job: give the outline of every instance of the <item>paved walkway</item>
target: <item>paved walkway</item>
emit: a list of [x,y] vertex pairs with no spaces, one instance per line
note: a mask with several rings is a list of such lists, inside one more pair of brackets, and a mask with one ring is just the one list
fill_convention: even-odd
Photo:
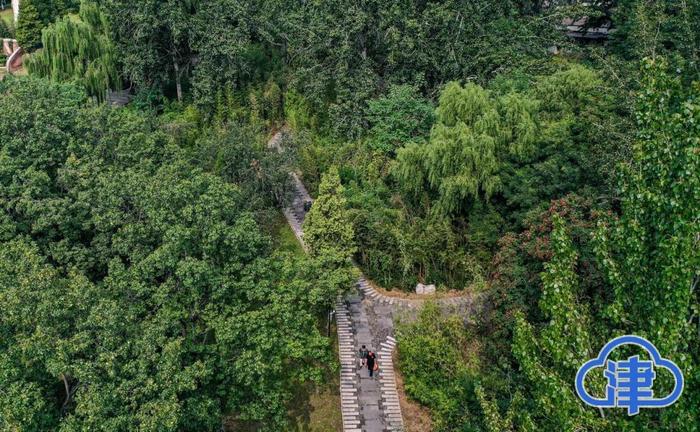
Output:
[[[385,342],[381,338],[393,333],[393,322],[390,311],[382,310],[377,314],[370,301],[364,298],[363,292],[359,288],[367,282],[361,277],[357,284],[357,290],[344,298],[339,298],[336,305],[336,316],[341,368],[340,378],[341,407],[344,432],[379,432],[404,430],[394,376],[392,354],[396,341],[392,337]],[[312,201],[304,186],[295,174],[291,174],[295,186],[292,202],[284,211],[285,216],[299,241],[304,245],[302,226],[305,216],[304,201]],[[370,379],[367,368],[361,367],[357,354],[362,344],[376,353],[380,369],[379,373]]]
[[[393,337],[387,338],[393,331],[393,320],[390,310],[375,310],[360,288],[366,282],[362,276],[356,286],[357,290],[344,298],[339,298],[336,305],[336,317],[341,369],[340,380],[341,408],[344,432],[372,432],[403,431],[403,424],[394,375],[392,354],[396,341]],[[294,187],[292,203],[283,212],[300,243],[304,246],[302,226],[305,218],[304,202],[312,201],[303,184],[296,175],[292,174]],[[378,374],[370,378],[367,368],[361,366],[357,353],[362,345],[376,352],[380,369]]]
[[[394,320],[398,317],[415,316],[415,312],[423,305],[424,300],[398,298],[384,295],[372,288],[363,275],[359,277],[355,290],[343,298],[339,298],[336,305],[336,316],[341,368],[340,375],[341,408],[344,432],[396,432],[404,430],[403,422],[397,389],[392,355],[397,343],[394,337]],[[303,184],[296,175],[291,173],[294,186],[292,203],[283,211],[297,239],[304,247],[302,226],[305,216],[304,203],[312,200]],[[379,365],[378,375],[370,379],[367,368],[361,368],[357,354],[362,344],[376,353]],[[456,297],[435,300],[443,307],[454,309],[472,308],[472,297]],[[271,139],[267,147],[280,151],[284,129]]]

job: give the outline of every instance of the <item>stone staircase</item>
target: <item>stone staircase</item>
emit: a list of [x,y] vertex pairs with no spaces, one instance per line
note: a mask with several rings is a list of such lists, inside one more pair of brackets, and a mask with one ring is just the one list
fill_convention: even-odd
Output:
[[386,340],[380,344],[380,349],[378,353],[380,385],[382,402],[384,412],[385,420],[388,424],[388,430],[403,431],[404,427],[398,393],[397,389],[393,364],[393,353],[397,342],[395,338],[391,336],[387,336]]
[[356,346],[353,327],[348,310],[343,299],[339,298],[336,305],[336,318],[339,349],[339,355],[341,368],[340,373],[340,385],[341,407],[343,426],[343,430],[347,432],[361,432],[361,428],[360,409],[358,397],[358,384],[357,380],[358,366]]
[[[392,337],[387,337],[385,342],[376,350],[377,335],[366,308],[367,299],[359,288],[367,284],[362,276],[357,285],[358,290],[344,298],[338,298],[336,305],[336,317],[339,348],[341,409],[344,432],[386,432],[403,431],[403,422],[394,375],[392,353],[397,341]],[[295,174],[291,174],[294,185],[293,198],[289,206],[282,211],[297,238],[304,247],[302,226],[306,215],[304,203],[312,200],[303,184]],[[368,376],[368,369],[360,367],[358,352],[362,345],[376,352],[380,369],[373,379]]]
[[[338,299],[335,306],[339,347],[341,408],[344,432],[400,432],[405,430],[397,387],[393,359],[397,341],[394,337],[394,314],[402,314],[407,311],[413,314],[426,302],[422,299],[409,299],[390,296],[377,292],[362,274],[356,283],[356,291]],[[282,210],[298,241],[304,246],[302,226],[306,215],[304,204],[313,202],[305,187],[296,174],[291,173],[294,188],[292,202]],[[380,371],[372,378],[368,377],[368,369],[360,367],[359,350],[362,344],[376,353]],[[442,308],[459,309],[471,309],[475,301],[471,296],[433,298]],[[280,151],[283,134],[289,132],[284,129],[275,134],[267,145],[272,150]]]
[[[393,365],[386,362],[387,356],[376,348],[377,335],[371,314],[366,301],[359,293],[349,294],[345,299],[353,325],[355,341],[355,363],[359,362],[358,354],[360,347],[364,345],[376,354],[379,367],[379,371],[375,373],[373,377],[369,377],[369,370],[365,367],[359,368],[354,377],[358,390],[360,429],[352,432],[376,432],[397,431],[401,430],[391,423],[387,417],[386,402],[383,397],[385,392],[384,386],[389,382],[382,381],[381,374],[385,368],[389,368],[393,374]],[[400,409],[397,404],[398,413],[392,413],[394,424],[396,415],[401,418]]]

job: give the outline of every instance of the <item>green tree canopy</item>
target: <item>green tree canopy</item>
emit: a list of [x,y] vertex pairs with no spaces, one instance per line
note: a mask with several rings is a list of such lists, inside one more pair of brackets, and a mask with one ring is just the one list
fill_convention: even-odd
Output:
[[[257,423],[261,430],[285,430],[288,404],[300,384],[321,378],[321,368],[332,363],[330,344],[314,323],[351,280],[345,269],[329,268],[323,257],[313,258],[275,254],[270,239],[258,219],[254,188],[244,185],[237,167],[209,173],[193,162],[152,117],[126,110],[86,105],[84,92],[76,86],[32,78],[4,79],[0,84],[0,134],[0,194],[6,198],[0,201],[0,301],[4,303],[0,329],[0,374],[5,390],[0,397],[0,429],[17,430],[218,431],[226,415]],[[228,158],[248,158],[242,147],[229,149]],[[235,184],[227,182],[218,173],[225,172]]]
[[304,240],[312,256],[324,255],[335,258],[340,263],[349,262],[356,249],[354,242],[354,233],[352,224],[349,218],[346,199],[337,169],[333,168],[323,175],[319,189],[318,196],[307,215],[304,224]]
[[514,93],[499,97],[475,84],[467,84],[464,88],[456,83],[449,83],[442,92],[437,110],[437,121],[431,132],[429,143],[424,145],[413,143],[398,151],[395,175],[400,184],[410,193],[418,194],[426,188],[435,193],[434,207],[437,212],[448,215],[462,212],[469,209],[477,199],[488,199],[502,188],[501,171],[506,155],[522,155],[531,150],[537,129],[537,124],[534,116],[535,104],[526,98]]
[[[569,430],[573,429],[650,431],[661,430],[693,431],[696,425],[698,392],[697,376],[699,339],[695,322],[700,300],[696,291],[700,254],[698,250],[700,170],[700,155],[697,150],[700,133],[697,126],[700,113],[697,102],[699,95],[697,85],[683,86],[680,76],[670,73],[663,62],[646,61],[644,68],[644,87],[638,98],[637,115],[639,134],[635,142],[632,163],[624,169],[621,217],[600,222],[595,241],[599,266],[607,276],[610,295],[589,299],[579,286],[581,276],[573,272],[577,265],[576,253],[561,218],[556,218],[552,237],[553,255],[542,276],[542,295],[539,306],[545,323],[530,322],[522,313],[517,316],[513,338],[513,352],[526,378],[524,384],[525,394],[531,396],[532,406],[523,409],[520,415],[544,430]],[[615,413],[602,417],[594,410],[583,405],[570,390],[577,368],[608,340],[623,334],[635,334],[648,338],[665,356],[680,364],[686,378],[684,397],[672,406],[660,411],[632,417]],[[660,393],[669,390],[669,381],[660,375],[655,385]],[[589,385],[601,392],[605,383],[594,379]],[[492,406],[484,399],[484,412],[492,412]]]
[[106,17],[94,3],[84,1],[80,7],[80,22],[66,16],[45,28],[42,33],[42,49],[27,57],[25,61],[29,73],[37,76],[49,78],[56,81],[67,81],[76,80],[82,84],[90,95],[102,100],[108,89],[120,89],[121,83],[117,63],[117,54],[110,38],[110,26]]
[[428,135],[434,120],[434,111],[429,101],[422,98],[413,86],[404,85],[402,86],[392,86],[386,96],[368,102],[367,118],[371,126],[368,136],[369,146],[373,149],[392,154],[398,149],[412,142],[422,142]]
[[44,25],[40,18],[38,9],[34,4],[34,0],[26,0],[22,2],[22,7],[17,20],[15,36],[20,46],[28,52],[30,52],[39,47],[41,43],[42,29]]

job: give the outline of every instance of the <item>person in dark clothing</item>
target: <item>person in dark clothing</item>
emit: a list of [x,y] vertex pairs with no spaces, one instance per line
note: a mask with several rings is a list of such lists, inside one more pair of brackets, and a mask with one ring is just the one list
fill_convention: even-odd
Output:
[[373,351],[369,351],[367,355],[366,362],[367,367],[369,371],[369,377],[373,377],[373,375],[375,368],[376,356],[374,352]]

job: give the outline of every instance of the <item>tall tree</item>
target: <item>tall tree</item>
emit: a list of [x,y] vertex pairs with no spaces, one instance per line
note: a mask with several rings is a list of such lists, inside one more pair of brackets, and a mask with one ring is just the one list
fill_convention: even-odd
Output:
[[349,262],[356,249],[354,243],[354,233],[352,224],[349,217],[344,191],[337,169],[332,167],[328,172],[324,174],[319,187],[319,193],[304,221],[304,240],[307,245],[312,256],[318,256],[323,255],[335,258],[340,264]]
[[92,2],[82,2],[80,12],[80,21],[65,17],[48,26],[42,33],[42,49],[26,58],[25,63],[30,74],[58,81],[78,80],[86,89],[89,95],[102,99],[108,89],[120,89],[121,82],[117,64],[117,54],[113,43],[110,38],[110,26],[105,15]]
[[665,61],[647,60],[644,64],[644,86],[638,101],[637,116],[640,132],[634,146],[634,156],[631,164],[625,168],[622,213],[621,219],[611,221],[609,229],[600,231],[602,261],[616,295],[616,301],[611,307],[610,313],[616,324],[632,327],[655,342],[662,351],[669,354],[687,352],[689,341],[694,339],[689,326],[695,319],[698,296],[697,287],[700,282],[700,129],[700,90],[696,83],[686,87],[680,73],[668,71]]
[[470,83],[463,87],[454,82],[447,85],[441,94],[437,111],[437,121],[431,132],[428,145],[410,144],[397,152],[397,164],[394,173],[401,185],[410,193],[416,195],[427,189],[437,196],[433,204],[435,211],[447,215],[468,211],[476,200],[487,199],[501,189],[501,169],[507,155],[522,155],[529,151],[535,137],[537,125],[533,117],[535,105],[526,98],[513,93],[499,98],[478,85]]
[[116,42],[118,46],[126,78],[145,89],[165,90],[170,83],[174,83],[176,97],[181,101],[184,94],[183,84],[188,78],[194,57],[190,44],[190,32],[193,17],[199,4],[199,0],[147,0],[136,3],[126,0],[101,0],[100,4],[105,8],[112,26]]
[[22,2],[22,6],[17,20],[17,24],[15,32],[15,36],[20,46],[28,52],[30,52],[39,47],[41,43],[41,32],[44,25],[40,18],[38,9],[34,4],[34,0],[26,0]]
[[585,307],[580,303],[576,276],[574,269],[577,263],[577,256],[561,218],[557,216],[554,220],[555,227],[552,234],[553,258],[545,267],[545,271],[542,275],[542,297],[540,303],[540,308],[549,322],[538,335],[533,326],[526,322],[522,315],[517,318],[514,334],[513,351],[529,383],[536,409],[531,417],[545,430],[570,430],[595,427],[595,417],[587,413],[567,384],[572,381],[578,367],[592,356],[590,330],[587,322],[590,318]]
[[[697,424],[700,387],[697,379],[700,339],[698,316],[700,301],[697,289],[700,278],[700,236],[700,153],[698,147],[700,109],[698,85],[684,86],[680,74],[669,72],[663,62],[646,61],[644,67],[644,87],[638,98],[637,116],[639,133],[634,146],[633,158],[622,179],[622,215],[602,222],[596,233],[597,253],[600,268],[605,272],[611,293],[608,298],[587,298],[578,286],[580,276],[575,273],[576,255],[561,219],[556,220],[552,237],[553,255],[542,276],[543,291],[539,307],[546,321],[542,323],[528,322],[522,313],[518,315],[514,331],[513,352],[525,376],[525,396],[531,396],[531,406],[521,410],[541,430],[568,430],[573,429],[650,431],[654,430],[695,431]],[[604,416],[581,403],[570,390],[577,368],[608,340],[623,334],[635,334],[648,338],[665,357],[678,363],[686,378],[683,398],[668,408],[633,417],[614,413]],[[593,377],[591,385],[600,391],[605,385],[602,377]],[[662,394],[668,383],[660,376],[657,380]],[[493,414],[492,405],[484,398],[484,411]]]

